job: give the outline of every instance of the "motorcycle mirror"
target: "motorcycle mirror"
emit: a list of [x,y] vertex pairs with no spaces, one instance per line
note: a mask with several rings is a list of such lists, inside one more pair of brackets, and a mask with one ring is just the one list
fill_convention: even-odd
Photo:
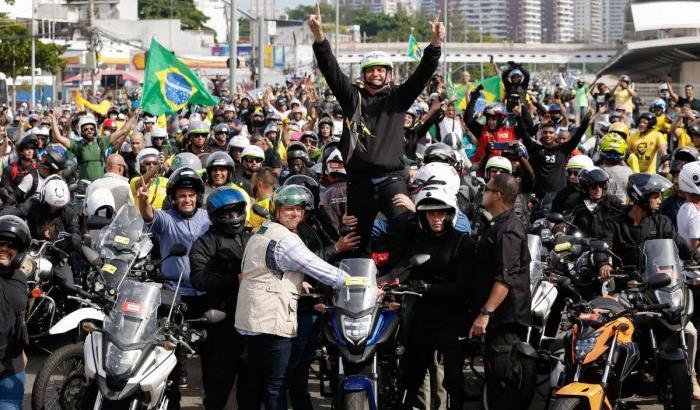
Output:
[[78,191],[79,187],[78,184],[73,184],[69,185],[69,192],[74,193],[77,191]]
[[410,265],[415,267],[416,266],[420,266],[427,262],[431,258],[430,255],[426,254],[418,254],[413,256],[409,259],[409,261]]
[[227,316],[225,312],[219,310],[213,309],[209,309],[211,310],[207,310],[204,314],[205,319],[210,323],[218,323],[224,320]]
[[169,256],[173,256],[178,257],[187,255],[187,249],[185,245],[181,243],[176,243],[171,246],[168,257]]
[[549,213],[546,218],[549,222],[557,224],[560,223],[564,222],[564,216],[560,213]]
[[85,245],[81,245],[81,249],[88,262],[93,266],[98,267],[100,267],[101,263],[101,258],[98,252],[97,252],[91,248]]
[[657,289],[665,287],[671,284],[671,277],[664,273],[660,273],[650,277],[647,281],[647,285],[653,289]]
[[564,288],[568,289],[572,287],[572,282],[570,278],[566,276],[559,276],[557,279],[556,283],[558,287]]
[[252,209],[254,213],[262,217],[267,218],[269,217],[269,210],[258,204],[257,203],[252,205]]

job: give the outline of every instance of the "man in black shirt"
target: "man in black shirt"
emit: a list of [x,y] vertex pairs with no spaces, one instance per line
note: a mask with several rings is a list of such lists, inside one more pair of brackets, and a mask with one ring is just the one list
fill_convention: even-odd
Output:
[[521,340],[531,320],[530,312],[529,264],[530,260],[525,227],[512,209],[518,192],[518,182],[512,175],[497,174],[487,183],[482,202],[493,218],[477,246],[476,272],[472,286],[474,309],[480,311],[469,330],[469,337],[485,337],[485,373],[488,392],[488,408],[497,409],[527,408],[534,391],[534,361],[522,354]]
[[678,106],[682,107],[685,106],[689,106],[693,110],[700,111],[700,100],[694,97],[694,86],[691,84],[687,84],[684,89],[686,97],[678,99]]
[[344,113],[344,125],[339,147],[345,162],[347,177],[348,214],[357,217],[357,230],[362,242],[362,251],[367,255],[371,229],[376,215],[380,210],[389,220],[391,231],[389,242],[392,261],[399,260],[408,227],[409,212],[407,208],[393,205],[393,197],[398,194],[408,195],[406,179],[407,171],[403,158],[404,150],[404,131],[403,126],[406,112],[421,92],[438,66],[445,29],[438,16],[431,24],[432,28],[430,45],[425,48],[421,61],[413,74],[403,83],[397,86],[392,83],[392,61],[385,53],[375,52],[364,56],[361,63],[362,81],[357,87],[341,70],[322,29],[320,10],[317,5],[317,13],[309,17],[308,24],[314,36],[313,49],[320,69]]

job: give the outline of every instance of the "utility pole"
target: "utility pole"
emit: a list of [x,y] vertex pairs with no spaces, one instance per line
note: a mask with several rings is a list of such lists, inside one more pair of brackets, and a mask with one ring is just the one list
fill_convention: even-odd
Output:
[[[31,31],[31,88],[30,105],[30,109],[35,109],[35,103],[36,81],[35,77],[36,61],[36,32],[35,11],[35,7],[34,0],[32,0],[32,8]],[[16,89],[16,81],[14,85]]]
[[237,31],[236,0],[231,0],[229,8],[230,13],[229,18],[229,62],[230,60],[229,69],[229,94],[232,99],[235,95],[236,85],[237,51]]
[[97,64],[97,56],[95,44],[95,35],[93,27],[94,11],[94,0],[89,0],[88,11],[88,29],[89,43],[88,51],[91,55],[91,59],[95,62],[95,67],[91,67],[90,70],[92,93],[93,99],[96,95],[97,88],[95,71]]
[[337,56],[339,55],[339,45],[338,47],[339,41],[339,4],[340,0],[336,0],[335,5],[335,29],[334,50],[334,55]]
[[[445,33],[445,38],[443,46],[442,51],[444,58],[443,77],[443,81],[447,81],[447,70],[448,72],[447,65],[447,46],[448,42],[447,33]],[[445,31],[447,30],[448,24],[448,10],[447,12],[448,1],[444,0],[443,14]]]

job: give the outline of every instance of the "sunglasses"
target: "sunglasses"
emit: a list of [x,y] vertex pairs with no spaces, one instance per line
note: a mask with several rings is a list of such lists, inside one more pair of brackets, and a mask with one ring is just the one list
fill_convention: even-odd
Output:
[[568,170],[567,173],[568,176],[577,176],[579,174],[579,170]]
[[593,184],[589,185],[589,188],[594,189],[598,188],[605,189],[607,188],[607,183],[600,183],[598,184]]
[[246,162],[255,163],[261,163],[263,160],[259,158],[249,157],[248,157],[244,159]]
[[91,127],[85,127],[81,130],[83,130],[83,132],[95,132],[95,128]]
[[195,138],[205,138],[208,136],[204,134],[193,134],[192,137]]

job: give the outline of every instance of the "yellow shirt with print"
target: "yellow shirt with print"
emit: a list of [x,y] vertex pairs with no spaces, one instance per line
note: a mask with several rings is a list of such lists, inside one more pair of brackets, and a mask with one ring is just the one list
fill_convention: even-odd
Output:
[[[253,210],[250,214],[249,223],[255,232],[265,221],[270,219],[258,214]],[[256,199],[255,204],[268,211],[269,214],[270,204],[270,197],[264,197],[266,198]]]
[[663,133],[668,133],[669,127],[670,129],[670,124],[668,118],[665,114],[660,114],[662,115],[656,116],[656,123],[653,129],[656,131]]
[[[148,199],[152,207],[158,210],[162,209],[163,203],[167,196],[167,183],[168,179],[159,175],[151,181],[149,188],[149,194]],[[140,177],[133,177],[130,181],[131,192],[136,206],[139,207],[138,189],[140,185]]]
[[636,156],[639,162],[639,172],[648,173],[652,174],[656,172],[656,166],[657,152],[660,145],[667,145],[664,135],[657,131],[652,130],[641,137],[639,130],[635,130],[627,139],[627,143],[629,151]]

